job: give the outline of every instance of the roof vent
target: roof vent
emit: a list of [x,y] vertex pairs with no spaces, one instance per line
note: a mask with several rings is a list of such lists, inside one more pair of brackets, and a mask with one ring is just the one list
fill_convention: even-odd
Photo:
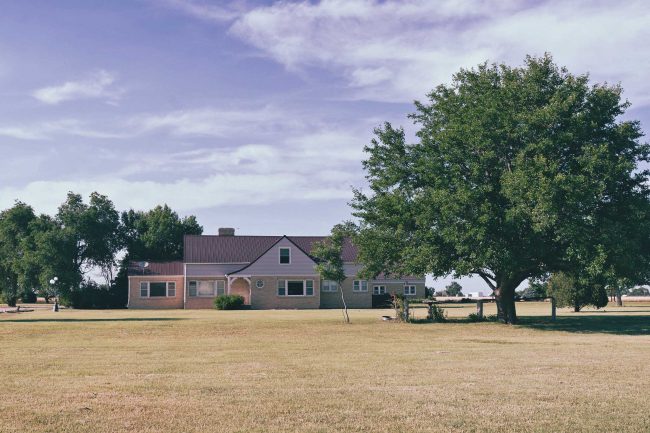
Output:
[[234,236],[235,234],[235,228],[227,228],[223,227],[218,229],[218,235],[221,236]]

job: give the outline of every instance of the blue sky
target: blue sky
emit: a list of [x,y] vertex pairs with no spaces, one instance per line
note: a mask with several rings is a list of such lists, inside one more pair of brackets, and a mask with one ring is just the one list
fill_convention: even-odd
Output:
[[351,186],[363,186],[362,148],[372,138],[372,129],[386,119],[413,132],[406,115],[414,109],[412,103],[461,67],[470,67],[486,60],[520,64],[526,54],[553,53],[556,61],[576,73],[590,72],[593,81],[621,82],[632,105],[627,115],[650,125],[650,25],[650,3],[643,1],[614,2],[596,1],[362,1],[280,2],[171,0],[69,1],[3,1],[0,24],[0,208],[10,207],[16,198],[28,202],[41,212],[53,213],[69,189],[87,195],[94,189],[108,195],[120,209],[146,209],[164,201],[182,214],[196,214],[208,234],[223,226],[234,226],[243,234],[326,234],[332,225],[348,217]]

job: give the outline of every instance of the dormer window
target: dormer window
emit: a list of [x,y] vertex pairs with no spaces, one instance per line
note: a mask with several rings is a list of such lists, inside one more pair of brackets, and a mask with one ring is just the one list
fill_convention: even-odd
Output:
[[290,264],[291,262],[291,249],[288,247],[283,247],[279,248],[279,263],[282,264]]

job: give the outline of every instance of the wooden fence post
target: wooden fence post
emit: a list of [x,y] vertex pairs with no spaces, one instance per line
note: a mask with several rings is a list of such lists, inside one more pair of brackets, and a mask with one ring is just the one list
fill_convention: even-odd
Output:
[[478,300],[477,303],[477,309],[476,313],[479,319],[482,319],[483,317],[483,300]]
[[551,300],[551,310],[552,308],[551,315],[551,319],[552,321],[556,321],[556,301],[554,297],[552,297]]

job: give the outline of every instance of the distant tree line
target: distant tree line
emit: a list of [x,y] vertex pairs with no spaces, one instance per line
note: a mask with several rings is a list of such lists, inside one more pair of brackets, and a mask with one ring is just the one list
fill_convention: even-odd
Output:
[[[12,207],[0,212],[0,296],[5,303],[13,307],[20,298],[25,302],[34,301],[38,295],[44,297],[47,301],[57,294],[64,305],[88,308],[124,307],[127,299],[128,282],[127,273],[130,260],[173,260],[182,258],[183,238],[184,234],[201,234],[203,230],[194,216],[182,218],[165,204],[146,211],[129,210],[121,213],[116,210],[113,202],[106,196],[93,191],[86,204],[81,195],[70,192],[54,216],[43,214],[37,215],[31,205],[18,201]],[[92,274],[102,275],[99,282],[91,278]],[[50,283],[54,276],[58,278],[54,284]]]
[[566,272],[560,272],[530,281],[528,287],[519,293],[519,297],[524,299],[554,297],[558,307],[571,307],[577,312],[587,306],[592,306],[598,308],[608,305],[609,298],[613,298],[620,306],[622,302],[622,296],[650,296],[648,288],[640,286],[635,287],[626,279],[612,279],[605,285],[605,281],[597,282],[592,282],[588,284]]

